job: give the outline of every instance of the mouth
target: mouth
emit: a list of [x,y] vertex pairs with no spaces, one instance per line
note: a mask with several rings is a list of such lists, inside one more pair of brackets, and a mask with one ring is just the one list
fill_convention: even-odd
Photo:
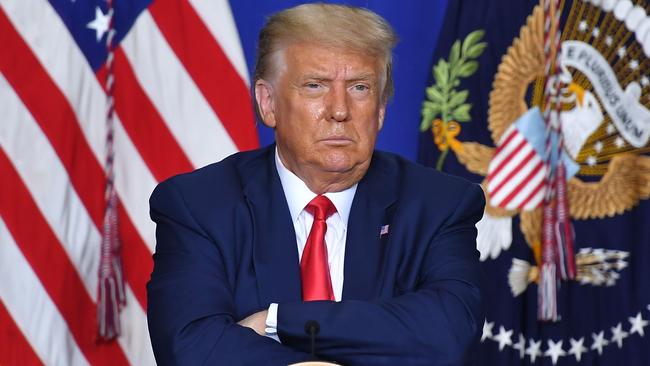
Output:
[[320,142],[330,146],[344,146],[349,145],[354,143],[354,142],[351,138],[343,136],[329,136],[331,137],[324,138],[318,141]]

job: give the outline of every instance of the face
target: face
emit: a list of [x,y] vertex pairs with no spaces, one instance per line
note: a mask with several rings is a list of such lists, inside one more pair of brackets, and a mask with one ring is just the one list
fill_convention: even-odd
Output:
[[301,43],[288,46],[279,59],[283,60],[272,81],[259,80],[256,84],[256,95],[264,123],[275,129],[276,142],[283,164],[301,178],[306,174],[341,175],[362,173],[357,180],[362,177],[369,165],[378,132],[381,128],[385,111],[380,77],[383,65],[374,57],[338,48],[329,48],[313,44]]

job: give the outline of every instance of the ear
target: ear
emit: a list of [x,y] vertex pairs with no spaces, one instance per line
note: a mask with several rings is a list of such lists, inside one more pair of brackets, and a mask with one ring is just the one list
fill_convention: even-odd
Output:
[[383,101],[379,107],[378,120],[378,131],[382,129],[385,115],[386,107],[386,103],[384,102]]
[[267,80],[260,79],[255,82],[255,96],[259,113],[262,120],[265,125],[271,128],[275,128],[276,124],[276,121],[274,113],[273,88],[271,84]]

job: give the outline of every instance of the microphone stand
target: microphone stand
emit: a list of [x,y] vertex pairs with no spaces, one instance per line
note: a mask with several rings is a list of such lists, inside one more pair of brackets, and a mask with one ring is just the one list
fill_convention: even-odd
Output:
[[311,347],[310,345],[312,359],[313,358],[315,358],[315,339],[320,330],[320,326],[318,322],[314,320],[310,320],[305,323],[305,331],[310,337],[310,341]]

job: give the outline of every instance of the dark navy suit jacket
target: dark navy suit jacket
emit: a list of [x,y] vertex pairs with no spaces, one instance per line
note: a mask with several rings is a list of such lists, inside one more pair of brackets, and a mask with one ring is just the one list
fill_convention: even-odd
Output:
[[[484,196],[478,185],[419,166],[393,154],[375,151],[368,172],[359,183],[350,212],[345,253],[343,294],[341,303],[326,301],[302,302],[298,253],[292,220],[275,165],[272,147],[236,154],[218,163],[165,181],[156,188],[150,200],[152,218],[157,224],[154,268],[148,287],[148,322],[154,352],[158,365],[283,365],[309,359],[309,339],[304,330],[306,321],[315,320],[320,323],[315,352],[322,359],[349,365],[463,365],[471,362],[483,324],[478,253],[475,248],[476,224],[483,212]],[[282,344],[236,324],[242,318],[269,307],[272,302],[279,303],[278,332]],[[388,233],[379,235],[383,225],[388,225]]]

